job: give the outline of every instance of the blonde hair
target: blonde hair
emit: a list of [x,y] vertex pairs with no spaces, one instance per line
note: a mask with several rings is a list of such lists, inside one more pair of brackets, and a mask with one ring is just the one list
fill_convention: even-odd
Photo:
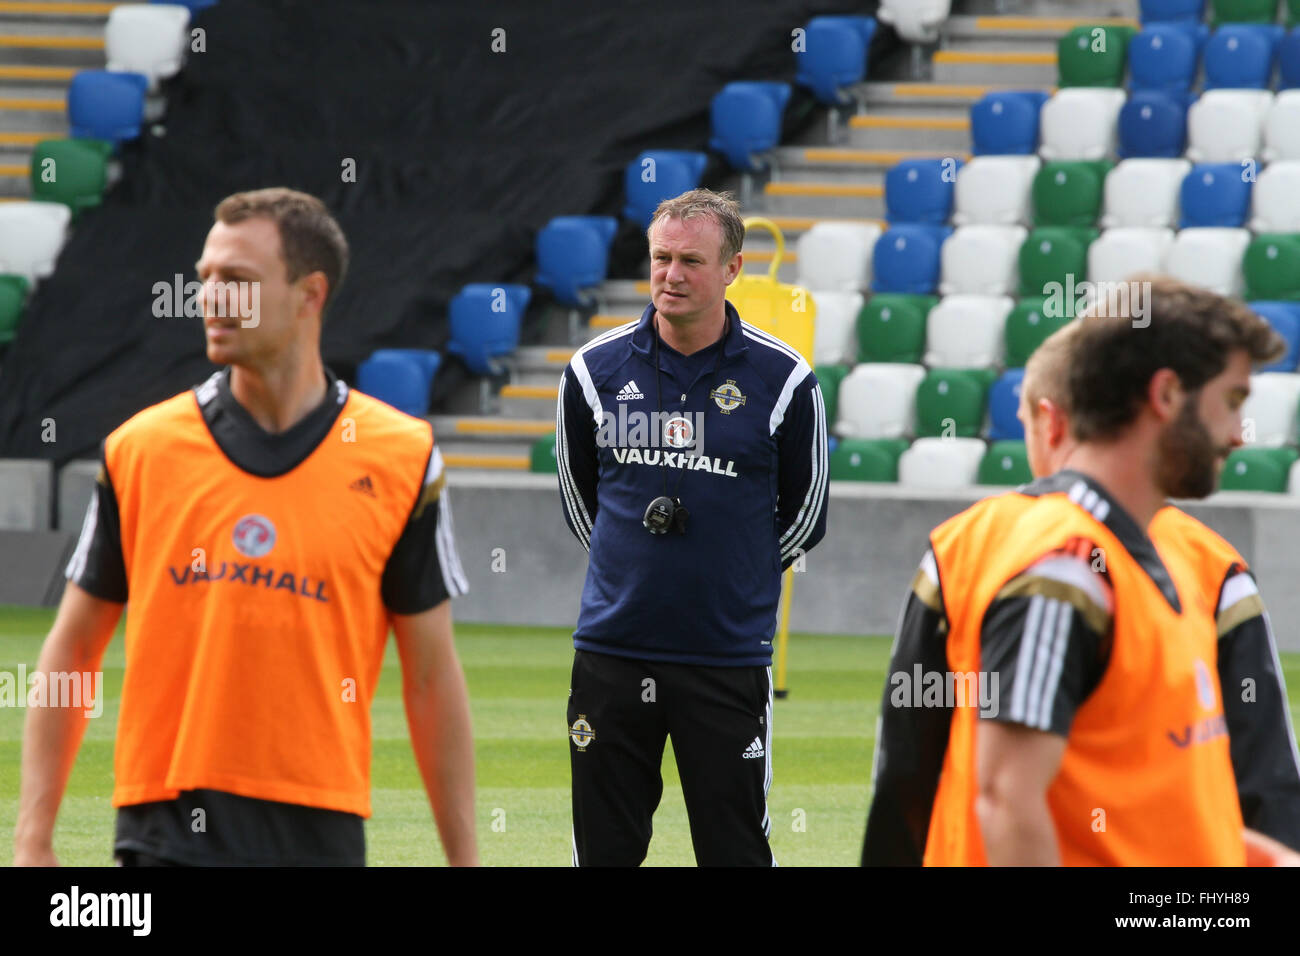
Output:
[[722,234],[720,260],[725,263],[740,252],[744,241],[745,229],[739,205],[730,191],[714,192],[708,189],[698,188],[661,202],[656,209],[646,233],[649,241],[651,229],[663,219],[677,219],[683,221],[699,217],[709,218],[717,223]]

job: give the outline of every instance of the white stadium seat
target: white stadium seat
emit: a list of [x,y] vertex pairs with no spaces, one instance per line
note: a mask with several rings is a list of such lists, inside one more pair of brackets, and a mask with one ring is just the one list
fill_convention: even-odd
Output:
[[864,302],[864,295],[856,292],[812,291],[812,297],[816,305],[816,314],[814,326],[814,361],[816,365],[829,364],[853,364],[857,358],[856,322]]
[[169,78],[179,72],[189,45],[189,11],[184,5],[128,3],[115,6],[109,15],[104,32],[105,51],[108,71],[141,73],[148,77],[151,90],[157,89],[158,80]]
[[798,257],[798,284],[812,290],[855,292],[867,290],[872,278],[872,256],[875,243],[883,231],[876,223],[817,222],[798,239],[796,246]]
[[942,295],[963,294],[999,296],[1016,294],[1019,283],[1018,261],[1019,251],[1028,234],[1023,226],[968,225],[960,227],[945,241],[941,249],[941,278],[939,290]]
[[1292,441],[1296,433],[1297,421],[1297,407],[1300,402],[1300,373],[1263,372],[1251,376],[1251,393],[1242,407],[1243,431],[1247,446],[1270,447],[1281,447]]
[[1163,272],[1167,254],[1175,239],[1173,229],[1121,227],[1104,230],[1088,249],[1088,278],[1090,282],[1121,282],[1138,272]]
[[1182,180],[1191,169],[1191,163],[1183,159],[1134,158],[1122,161],[1107,174],[1104,186],[1104,211],[1099,223],[1105,228],[1126,227],[1177,228],[1179,215],[1179,197]]
[[1044,103],[1040,116],[1041,142],[1039,153],[1046,160],[1098,160],[1114,155],[1116,149],[1118,115],[1126,100],[1126,92],[1120,89],[1072,87],[1060,90]]
[[1300,495],[1300,459],[1292,464],[1289,472],[1288,487],[1289,494],[1294,495]]
[[925,374],[924,366],[899,363],[863,363],[856,366],[840,383],[838,421],[834,430],[837,435],[848,438],[900,438],[912,434],[915,428],[915,403],[916,391]]
[[918,439],[902,453],[899,462],[899,485],[933,489],[953,489],[977,484],[979,464],[986,451],[985,441],[975,438],[953,438],[932,437]]
[[1264,133],[1263,159],[1267,162],[1278,160],[1300,160],[1300,88],[1279,92],[1265,120]]
[[954,225],[1004,225],[1027,224],[1031,221],[1031,199],[1032,183],[1042,163],[1038,156],[977,156],[960,168],[957,174],[953,220]]
[[21,201],[10,203],[0,204],[0,273],[23,275],[30,282],[49,276],[54,270],[55,263],[64,243],[70,219],[70,209],[61,203]]
[[1264,121],[1273,103],[1273,94],[1265,90],[1217,89],[1206,92],[1190,106],[1187,116],[1188,136],[1187,158],[1198,163],[1230,163],[1260,156]]
[[1252,192],[1252,217],[1250,228],[1256,232],[1300,232],[1300,160],[1280,160],[1266,165],[1259,174]]
[[1003,354],[1003,341],[1006,319],[1016,302],[1009,296],[951,295],[943,298],[930,312],[927,322],[927,350],[924,363],[932,367],[957,368],[986,368],[1000,364]]
[[1248,229],[1198,227],[1182,229],[1178,232],[1165,260],[1165,272],[1187,283],[1210,289],[1221,295],[1230,296],[1240,295],[1242,287],[1241,260],[1252,236]]
[[928,44],[939,40],[940,30],[950,13],[952,0],[882,0],[876,15],[880,22],[891,25],[905,41],[915,44]]

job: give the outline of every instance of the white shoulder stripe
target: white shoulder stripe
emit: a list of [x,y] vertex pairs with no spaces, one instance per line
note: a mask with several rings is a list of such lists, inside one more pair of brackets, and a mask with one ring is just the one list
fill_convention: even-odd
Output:
[[65,570],[65,577],[69,578],[78,583],[85,571],[88,560],[88,555],[97,527],[98,516],[97,511],[99,494],[97,488],[92,488],[92,494],[83,520],[83,524],[76,548]]
[[442,475],[444,471],[444,462],[438,446],[435,441],[430,455],[423,485],[427,486],[437,481]]
[[812,370],[802,358],[798,358],[796,365],[787,378],[778,399],[773,408],[769,420],[769,435],[773,434],[780,425],[795,391]]
[[576,355],[581,355],[612,340],[632,333],[640,322],[640,317],[605,332],[586,343],[577,350]]
[[1247,597],[1260,594],[1256,583],[1250,574],[1245,572],[1240,572],[1227,580],[1223,586],[1217,613],[1221,613]]
[[460,562],[455,543],[452,513],[449,501],[449,489],[444,488],[440,494],[438,506],[439,510],[435,539],[439,563],[444,579],[444,585],[450,597],[455,597],[465,594],[469,587]]
[[1100,574],[1093,572],[1084,559],[1065,555],[1051,555],[1036,563],[1026,570],[1025,574],[1049,579],[1073,586],[1079,589],[1109,614],[1113,612],[1113,593]]
[[599,429],[603,421],[603,408],[595,385],[581,352],[575,354],[570,363],[580,386],[587,404],[592,411],[594,423]]
[[745,336],[784,354],[791,359],[797,361],[802,361],[802,356],[787,343],[768,333],[751,325],[743,325],[742,329]]

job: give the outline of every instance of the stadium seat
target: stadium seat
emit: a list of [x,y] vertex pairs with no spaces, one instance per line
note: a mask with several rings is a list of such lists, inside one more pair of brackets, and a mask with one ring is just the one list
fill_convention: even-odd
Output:
[[1140,0],[1140,11],[1142,23],[1166,21],[1178,21],[1200,23],[1204,17],[1205,0]]
[[1187,283],[1210,289],[1221,295],[1239,296],[1242,286],[1242,257],[1251,238],[1247,229],[1219,228],[1184,228],[1177,233],[1165,261],[1165,272]]
[[872,253],[872,290],[878,292],[892,292],[929,295],[935,292],[939,280],[941,247],[953,230],[947,227],[904,224],[889,227],[875,244]]
[[1300,160],[1284,160],[1268,164],[1259,174],[1253,191],[1251,229],[1256,232],[1300,232]]
[[944,158],[904,159],[888,171],[885,177],[885,195],[887,218],[891,224],[905,223],[946,224],[952,213],[955,180],[952,175],[952,161]]
[[1173,228],[1178,223],[1179,191],[1183,180],[1192,165],[1185,160],[1136,158],[1123,160],[1110,171],[1104,183],[1104,209],[1100,222],[1105,228],[1122,227]]
[[1300,159],[1300,90],[1288,90],[1278,94],[1265,120],[1262,156],[1265,162]]
[[1016,486],[1029,483],[1034,479],[1029,464],[1024,440],[1003,440],[992,442],[981,461],[978,472],[978,483],[982,485]]
[[953,221],[956,226],[1029,224],[1033,180],[1042,163],[1038,156],[980,156],[973,159],[958,171],[955,187]]
[[925,347],[928,315],[940,300],[935,296],[882,293],[872,296],[860,313],[857,327],[858,361],[865,362],[919,363]]
[[1232,23],[1219,27],[1208,40],[1204,55],[1205,89],[1250,89],[1262,90],[1270,88],[1277,45],[1283,34],[1280,27]]
[[550,290],[560,303],[574,308],[589,304],[590,296],[586,291],[602,283],[607,276],[609,250],[617,229],[617,221],[613,217],[593,216],[565,216],[553,218],[538,234],[535,245],[537,264],[536,283]]
[[472,372],[481,375],[497,374],[501,369],[495,360],[511,353],[518,347],[521,324],[531,296],[529,288],[522,285],[475,283],[464,286],[451,301],[449,310],[451,339],[446,350],[461,359]]
[[1081,25],[1073,28],[1058,41],[1058,56],[1059,86],[1063,88],[1072,87],[1119,87],[1123,85],[1128,43],[1134,33],[1131,27]]
[[419,363],[413,358],[388,350],[377,355],[373,355],[360,363],[357,369],[357,389],[410,415],[422,416],[427,412],[429,395],[424,386],[424,376]]
[[855,361],[857,352],[856,335],[856,323],[863,304],[863,295],[859,292],[841,292],[815,290],[812,295],[816,305],[816,315],[814,327],[814,360],[817,365],[851,363]]
[[1287,351],[1282,358],[1275,362],[1257,369],[1260,372],[1294,372],[1300,364],[1300,303],[1294,302],[1270,301],[1255,300],[1247,303],[1255,312],[1265,318],[1273,328],[1287,342]]
[[144,74],[86,70],[74,74],[67,93],[67,108],[69,128],[73,137],[103,139],[118,143],[138,138],[143,120],[148,79]]
[[1186,156],[1195,162],[1217,163],[1236,162],[1257,157],[1260,153],[1263,124],[1274,99],[1270,92],[1258,90],[1210,90],[1189,107],[1187,114],[1188,144]]
[[1278,88],[1280,92],[1300,87],[1300,28],[1293,28],[1290,32],[1283,36],[1278,45],[1277,55],[1278,67]]
[[733,168],[744,171],[755,171],[762,166],[754,157],[771,149],[780,143],[784,111],[791,94],[790,84],[777,82],[741,81],[728,83],[711,101],[711,132],[709,147],[723,154]]
[[917,388],[926,374],[923,366],[898,363],[864,363],[855,367],[841,382],[839,393],[839,413],[834,432],[843,438],[901,438],[914,433]]
[[1280,372],[1260,372],[1250,376],[1251,392],[1242,406],[1243,438],[1248,446],[1273,448],[1295,443],[1297,436],[1297,407],[1300,402],[1300,374]]
[[529,468],[530,472],[537,473],[558,473],[558,462],[556,456],[556,433],[551,433],[536,440],[531,446]]
[[814,17],[808,23],[805,30],[803,49],[796,49],[797,70],[795,82],[809,89],[818,101],[825,105],[844,106],[850,99],[844,89],[862,81],[866,73],[869,43],[864,42],[863,32],[844,22],[838,17]]
[[929,44],[938,41],[941,27],[948,17],[951,9],[951,0],[882,0],[877,13],[880,22],[893,26],[902,39],[913,44]]
[[1017,269],[1018,252],[1028,233],[1023,226],[968,225],[959,227],[942,247],[942,268],[939,289],[942,295],[965,294],[998,296],[1014,294],[1018,284]]
[[1123,89],[1066,88],[1060,90],[1044,104],[1040,116],[1041,143],[1039,153],[1046,160],[1093,160],[1107,158],[1115,153],[1117,120],[1127,98]]
[[1235,24],[1244,23],[1271,24],[1276,20],[1278,0],[1211,0],[1210,21],[1217,24]]
[[1163,272],[1165,259],[1174,240],[1174,230],[1128,227],[1119,227],[1103,231],[1098,239],[1089,246],[1087,272],[1089,281],[1093,283],[1119,283],[1140,272]]
[[986,94],[972,106],[970,112],[973,154],[977,156],[988,155],[1031,155],[1037,153],[1039,133],[1039,112],[1050,95],[1042,91],[993,91]]
[[796,244],[798,263],[798,284],[816,293],[822,291],[859,292],[870,287],[872,278],[872,259],[876,244],[881,236],[881,228],[876,224],[827,221],[819,221],[801,235]]
[[919,438],[901,456],[899,462],[899,483],[904,486],[937,490],[963,488],[977,483],[979,466],[986,450],[985,442],[977,438],[931,438]]
[[1005,345],[1006,367],[1011,368],[1023,368],[1032,354],[1043,341],[1073,319],[1075,300],[1052,299],[1050,309],[1048,298],[1041,296],[1022,298],[1008,315],[1005,327]]
[[1104,160],[1093,162],[1056,161],[1043,164],[1035,177],[1032,189],[1035,226],[1094,226],[1100,215],[1104,180],[1114,164]]
[[1287,491],[1291,471],[1300,455],[1294,448],[1272,448],[1244,447],[1236,449],[1228,456],[1221,473],[1219,489],[1223,491],[1256,491],[1282,493]]
[[74,220],[85,210],[99,205],[107,185],[108,161],[112,154],[113,144],[104,140],[82,139],[49,139],[37,143],[32,153],[30,164],[31,198],[41,201],[58,202],[68,206]]
[[848,365],[817,365],[814,370],[820,388],[822,392],[827,422],[833,426],[838,419],[838,401],[840,385],[851,369]]
[[1088,247],[1098,234],[1097,230],[1060,227],[1043,227],[1030,232],[1019,251],[1018,262],[1021,296],[1069,296],[1068,290],[1087,278]]
[[379,349],[371,353],[371,358],[380,357],[395,356],[414,363],[420,372],[425,398],[423,403],[425,408],[417,414],[424,414],[427,410],[434,380],[442,361],[442,355],[433,349],[398,348],[396,349]]
[[990,426],[988,435],[989,441],[1016,440],[1024,440],[1024,427],[1017,416],[1020,403],[1021,388],[1024,375],[1024,368],[1009,368],[999,376],[990,388],[989,401]]
[[658,205],[661,201],[698,187],[709,159],[705,153],[673,150],[644,151],[626,167],[624,176],[626,204],[622,213],[626,218],[647,228]]
[[1007,296],[973,295],[946,295],[930,312],[927,323],[927,350],[924,364],[949,368],[986,368],[1001,364],[1006,317],[1014,306],[1014,300]]
[[916,388],[916,433],[918,437],[967,438],[977,437],[983,429],[988,392],[996,375],[991,369],[971,369],[931,368]]
[[1300,300],[1300,233],[1261,233],[1248,243],[1241,260],[1241,270],[1245,289],[1244,297],[1253,300]]
[[[220,0],[165,0],[169,3],[175,3],[186,7],[191,13],[195,13],[217,5]],[[151,3],[159,3],[164,2],[164,0],[150,0]]]
[[1173,159],[1181,156],[1185,150],[1187,137],[1187,112],[1182,102],[1163,92],[1145,90],[1135,91],[1118,113],[1118,154],[1124,158],[1152,158]]
[[48,276],[54,271],[55,263],[64,243],[71,216],[70,208],[60,203],[29,201],[0,204],[0,273],[22,276],[30,283]]
[[189,26],[190,11],[183,5],[126,3],[115,6],[109,14],[104,30],[105,53],[108,71],[138,73],[148,77],[150,90],[156,90],[160,80],[170,78],[179,72],[190,44]]
[[1241,164],[1223,163],[1219,164],[1198,164],[1191,169],[1183,180],[1180,189],[1181,227],[1205,227],[1238,228],[1244,226],[1250,210],[1252,183],[1244,174]]
[[1144,27],[1128,45],[1128,59],[1132,90],[1152,90],[1180,98],[1185,97],[1195,80],[1198,66],[1198,52],[1192,33],[1173,24],[1154,23]]
[[1285,22],[1288,27],[1294,27],[1300,24],[1300,0],[1284,0],[1284,18]]
[[13,275],[0,275],[0,345],[6,345],[14,338],[24,312],[29,283],[23,276]]
[[876,482],[897,482],[899,458],[909,445],[904,439],[856,439],[846,438],[841,440],[830,456],[829,476],[831,480],[871,481]]

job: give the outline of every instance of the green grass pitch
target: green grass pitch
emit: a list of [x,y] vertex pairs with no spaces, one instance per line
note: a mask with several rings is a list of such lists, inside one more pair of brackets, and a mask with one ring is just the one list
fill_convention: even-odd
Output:
[[[477,819],[482,862],[487,865],[568,865],[571,861],[568,740],[565,714],[572,645],[565,629],[457,624],[457,644],[470,687],[477,755]],[[789,663],[790,698],[775,702],[773,757],[774,780],[769,797],[774,852],[781,865],[856,865],[866,813],[875,722],[888,661],[889,640],[881,637],[793,635]],[[374,704],[373,816],[366,824],[369,865],[441,865],[445,861],[409,744],[402,703],[399,662],[391,640]],[[112,807],[112,751],[123,666],[123,643],[119,630],[104,659],[106,701],[103,717],[90,722],[58,820],[54,847],[63,865],[111,865]],[[665,785],[647,865],[690,865],[694,863],[684,805],[670,748],[663,767]],[[18,793],[23,709],[0,708],[0,864],[10,864]],[[21,662],[33,668],[53,611],[0,606],[0,669],[13,673]],[[1300,712],[1300,654],[1283,654],[1293,723]]]

